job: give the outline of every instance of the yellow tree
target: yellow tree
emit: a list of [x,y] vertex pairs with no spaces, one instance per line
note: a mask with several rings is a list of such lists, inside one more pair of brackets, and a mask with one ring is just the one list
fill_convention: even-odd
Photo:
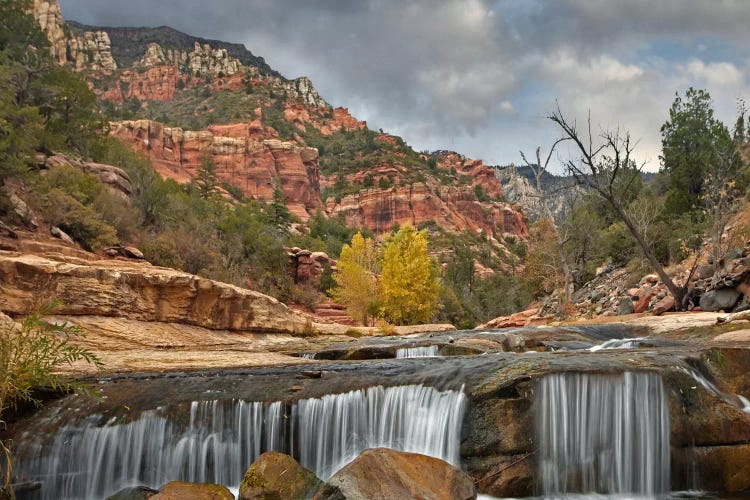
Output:
[[368,314],[373,303],[377,301],[377,267],[378,263],[377,254],[373,240],[369,238],[364,238],[359,231],[352,238],[351,245],[344,245],[337,264],[337,272],[333,277],[337,285],[332,291],[333,299],[345,306],[350,317],[360,321],[366,325],[368,321]]
[[405,225],[398,232],[386,242],[382,257],[382,273],[380,286],[383,317],[394,324],[414,324],[428,322],[437,311],[440,291],[437,269],[428,253],[426,231],[418,232],[409,225]]

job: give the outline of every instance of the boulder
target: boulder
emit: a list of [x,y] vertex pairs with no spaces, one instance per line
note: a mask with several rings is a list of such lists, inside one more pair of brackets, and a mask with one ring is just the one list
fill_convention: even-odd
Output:
[[709,291],[702,295],[700,299],[700,306],[703,311],[714,312],[722,310],[728,311],[731,310],[740,298],[740,294],[735,288],[722,288],[715,290]]
[[651,300],[654,294],[654,291],[649,290],[642,295],[637,302],[634,307],[634,313],[642,313],[648,310]]
[[631,298],[625,297],[620,300],[617,307],[617,315],[626,315],[634,313],[634,304]]
[[654,307],[653,312],[654,315],[659,316],[665,313],[674,309],[675,307],[675,299],[670,295],[665,297],[658,301]]
[[327,481],[313,498],[317,500],[361,500],[379,498],[385,499],[410,498],[427,498],[437,500],[453,500],[476,499],[477,493],[473,481],[467,474],[439,459],[418,454],[402,452],[383,448],[365,450],[359,457],[339,471]]
[[146,500],[151,498],[159,492],[156,490],[143,486],[136,486],[134,487],[127,487],[108,497],[106,500]]
[[66,233],[63,230],[56,226],[52,226],[50,229],[50,234],[55,237],[61,239],[63,242],[71,245],[75,245],[75,241]]
[[235,500],[233,495],[227,487],[221,485],[205,483],[193,483],[178,481],[173,481],[165,485],[159,492],[159,493],[149,498],[152,500]]
[[295,459],[288,455],[273,451],[262,454],[250,467],[246,472],[240,487],[239,500],[256,500],[277,498],[282,499],[302,499],[311,497],[320,487],[323,483],[313,472],[301,466]]

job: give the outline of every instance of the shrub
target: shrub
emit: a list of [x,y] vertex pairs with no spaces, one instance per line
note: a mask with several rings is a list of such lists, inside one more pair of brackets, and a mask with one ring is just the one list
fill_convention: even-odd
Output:
[[[15,410],[19,404],[39,404],[34,391],[41,388],[58,392],[88,392],[88,387],[59,373],[60,367],[82,361],[99,367],[101,363],[97,356],[84,348],[75,345],[71,342],[72,338],[85,336],[85,331],[68,323],[60,324],[45,322],[40,315],[53,312],[55,303],[42,309],[41,314],[33,314],[24,319],[19,328],[10,322],[0,326],[0,427],[4,424],[5,413],[9,410]],[[0,486],[0,498],[9,491],[12,462],[9,450],[3,442],[2,448],[7,460],[5,469],[4,488]]]
[[89,251],[101,249],[119,243],[115,229],[103,220],[101,216],[90,207],[84,205],[73,197],[59,189],[55,188],[42,197],[42,206],[45,217],[51,224],[59,227],[68,234],[84,248]]

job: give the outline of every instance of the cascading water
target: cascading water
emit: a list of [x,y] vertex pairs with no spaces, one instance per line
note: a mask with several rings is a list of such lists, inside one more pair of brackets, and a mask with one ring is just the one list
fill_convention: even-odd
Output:
[[399,348],[396,352],[396,358],[406,358],[429,357],[434,357],[438,356],[438,345],[431,345],[433,346],[419,347]]
[[626,372],[620,375],[609,375],[578,373],[565,373],[549,375],[540,380],[535,395],[537,409],[536,413],[537,457],[541,494],[552,497],[574,493],[640,494],[651,497],[667,493],[670,486],[670,425],[666,394],[659,374]]
[[599,345],[593,346],[588,350],[594,352],[601,350],[620,349],[629,349],[636,348],[643,344],[643,342],[647,340],[647,338],[628,338],[624,339],[611,339],[606,341]]
[[129,485],[143,484],[158,488],[170,480],[208,482],[234,486],[239,484],[247,467],[264,451],[275,450],[290,453],[324,480],[366,448],[386,447],[430,455],[460,465],[459,447],[465,400],[464,391],[442,391],[418,385],[389,388],[377,387],[314,399],[301,400],[294,404],[249,402],[238,400],[219,400],[194,402],[188,407],[163,407],[141,413],[137,419],[127,422],[103,421],[99,415],[65,425],[57,433],[53,443],[46,443],[36,435],[25,436],[20,451],[19,477],[43,483],[42,490],[32,498],[53,499],[101,499]]

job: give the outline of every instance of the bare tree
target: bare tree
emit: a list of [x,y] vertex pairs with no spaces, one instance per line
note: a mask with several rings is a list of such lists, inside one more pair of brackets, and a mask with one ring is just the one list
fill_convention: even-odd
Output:
[[685,308],[686,287],[677,285],[666,272],[663,265],[658,260],[648,237],[639,221],[628,211],[628,197],[636,181],[640,176],[644,164],[638,165],[634,162],[633,153],[637,143],[632,140],[629,131],[622,131],[618,128],[613,131],[602,131],[597,137],[592,133],[590,112],[588,117],[586,130],[579,132],[576,121],[571,121],[564,116],[558,104],[557,108],[548,118],[560,127],[563,133],[563,138],[572,141],[581,157],[576,160],[570,159],[565,162],[566,167],[578,184],[586,186],[599,195],[610,205],[616,215],[624,224],[638,244],[647,260],[674,298],[676,309]]
[[568,239],[561,229],[553,214],[549,204],[549,195],[542,185],[542,178],[547,171],[553,154],[557,146],[569,138],[560,138],[554,142],[547,155],[544,163],[542,163],[541,146],[536,148],[536,163],[532,164],[521,150],[520,155],[525,163],[534,173],[537,192],[536,196],[544,218],[549,220],[556,242],[564,279],[564,300],[566,305],[571,301],[574,290],[574,278],[572,270],[565,247]]

